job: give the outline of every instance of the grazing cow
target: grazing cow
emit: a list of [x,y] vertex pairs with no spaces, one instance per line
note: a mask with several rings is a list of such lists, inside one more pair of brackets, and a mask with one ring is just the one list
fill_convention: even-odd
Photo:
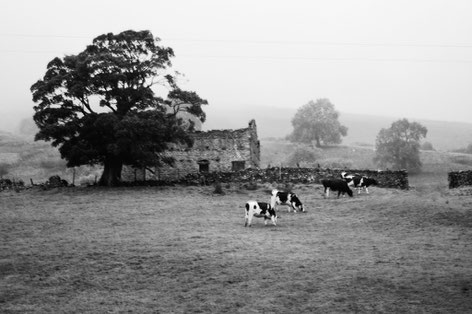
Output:
[[279,190],[274,189],[273,191],[272,189],[272,194],[270,202],[271,207],[275,210],[276,206],[277,205],[285,205],[289,206],[288,211],[289,213],[292,207],[295,213],[298,209],[302,212],[306,212],[301,202],[298,197],[295,193],[278,191]]
[[349,187],[347,182],[345,180],[333,178],[332,179],[326,178],[327,179],[322,179],[321,182],[324,188],[324,191],[325,197],[329,197],[329,192],[330,190],[339,192],[338,193],[338,199],[341,194],[345,195],[343,194],[347,193],[350,197],[354,196],[352,191]]
[[360,194],[360,191],[363,189],[365,189],[366,193],[369,194],[368,187],[372,185],[376,185],[379,183],[374,179],[369,177],[363,176],[358,188],[358,194]]
[[263,217],[265,225],[267,225],[267,219],[271,219],[274,226],[276,225],[277,220],[277,216],[275,210],[268,203],[262,202],[252,201],[248,201],[245,205],[245,226],[251,226],[252,219],[255,215],[255,217]]
[[356,187],[359,195],[361,191],[361,190],[365,188],[366,193],[369,194],[368,189],[369,186],[378,184],[376,180],[372,178],[370,178],[366,176],[362,176],[358,174],[346,174],[348,173],[342,171],[341,176],[348,184],[350,186]]

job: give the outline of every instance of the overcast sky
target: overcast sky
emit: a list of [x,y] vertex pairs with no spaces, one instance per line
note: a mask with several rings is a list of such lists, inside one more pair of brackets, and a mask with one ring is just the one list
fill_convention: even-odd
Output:
[[20,118],[33,114],[30,86],[44,75],[47,63],[54,58],[79,53],[97,36],[109,32],[118,33],[125,30],[150,30],[153,35],[162,39],[162,44],[173,48],[176,56],[173,61],[175,69],[185,74],[184,89],[193,90],[209,101],[208,119],[212,119],[212,110],[236,107],[249,112],[253,106],[268,106],[297,108],[312,100],[327,98],[342,112],[437,120],[472,122],[472,1],[468,0],[329,0],[322,1],[226,0],[186,1],[182,0],[150,1],[92,0],[71,1],[61,0],[8,0],[0,2],[0,130],[14,130]]

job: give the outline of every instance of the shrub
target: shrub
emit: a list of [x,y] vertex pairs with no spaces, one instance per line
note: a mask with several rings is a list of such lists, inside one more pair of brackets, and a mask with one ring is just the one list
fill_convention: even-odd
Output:
[[289,156],[286,161],[287,166],[292,167],[300,166],[301,167],[311,167],[315,164],[317,159],[320,158],[320,154],[318,150],[314,150],[305,146],[300,146],[295,149]]
[[7,175],[9,173],[11,166],[10,164],[2,162],[1,164],[0,162],[0,179],[4,177],[3,176]]
[[424,142],[421,146],[421,150],[430,151],[434,151],[433,145],[429,142]]

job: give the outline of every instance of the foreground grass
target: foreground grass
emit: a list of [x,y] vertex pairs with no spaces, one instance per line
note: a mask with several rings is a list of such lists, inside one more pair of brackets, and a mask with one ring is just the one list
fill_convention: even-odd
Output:
[[341,199],[323,199],[319,185],[295,186],[308,210],[307,214],[289,213],[282,206],[278,226],[264,226],[262,219],[254,219],[252,228],[244,228],[243,205],[247,199],[268,200],[270,186],[254,191],[240,191],[235,188],[225,189],[226,195],[214,195],[212,187],[121,188],[117,189],[84,188],[0,194],[0,313],[62,313],[146,312],[161,313],[324,313],[328,312],[425,313],[463,313],[472,311],[472,199],[449,190],[421,191],[403,191],[373,188],[370,194]]

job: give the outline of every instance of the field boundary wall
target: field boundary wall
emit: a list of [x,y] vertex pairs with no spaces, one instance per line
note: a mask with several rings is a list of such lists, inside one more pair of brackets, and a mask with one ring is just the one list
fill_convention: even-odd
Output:
[[380,170],[338,169],[308,168],[271,167],[263,169],[255,168],[250,168],[239,171],[219,172],[201,172],[188,174],[175,180],[158,181],[159,184],[180,184],[195,185],[221,183],[303,183],[307,184],[312,183],[319,183],[322,178],[341,178],[341,172],[344,171],[351,174],[358,174],[370,177],[376,179],[379,187],[403,189],[409,189],[408,172],[404,170],[396,171],[389,170],[381,171]]
[[449,188],[456,188],[464,186],[472,186],[472,170],[465,170],[463,171],[457,171],[449,172],[448,175]]

